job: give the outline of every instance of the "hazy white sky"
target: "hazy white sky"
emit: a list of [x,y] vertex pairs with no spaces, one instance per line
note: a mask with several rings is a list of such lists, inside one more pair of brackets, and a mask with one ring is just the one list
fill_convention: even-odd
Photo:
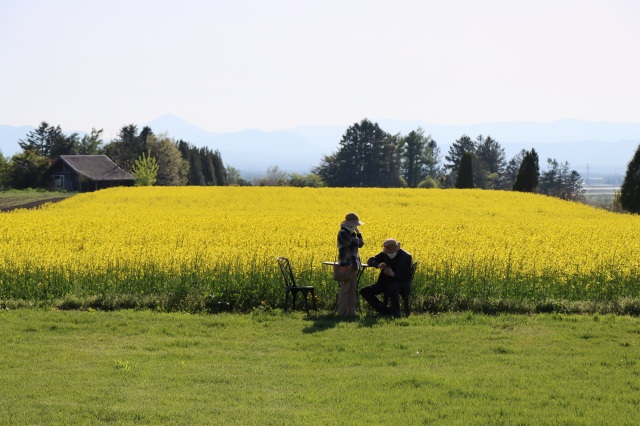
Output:
[[414,119],[436,124],[462,124],[517,120],[547,122],[561,118],[640,123],[640,0],[623,0],[179,0],[0,0],[0,124],[37,126],[42,120],[72,131],[103,127],[107,139],[126,123],[141,124],[170,112],[211,132],[251,129],[274,130],[309,124],[349,124],[365,119]]

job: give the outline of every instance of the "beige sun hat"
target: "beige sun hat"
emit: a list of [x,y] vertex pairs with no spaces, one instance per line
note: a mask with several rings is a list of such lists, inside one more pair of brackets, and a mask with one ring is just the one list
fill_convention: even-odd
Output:
[[356,225],[364,225],[364,222],[361,222],[357,214],[353,212],[351,212],[347,214],[345,218],[345,222],[351,222]]

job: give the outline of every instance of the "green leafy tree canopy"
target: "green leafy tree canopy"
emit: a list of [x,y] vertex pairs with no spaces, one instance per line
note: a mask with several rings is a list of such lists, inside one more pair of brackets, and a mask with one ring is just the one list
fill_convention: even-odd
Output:
[[159,167],[155,159],[151,155],[149,150],[147,156],[143,153],[139,158],[134,161],[133,170],[132,174],[135,176],[135,186],[152,186],[156,183],[156,179]]

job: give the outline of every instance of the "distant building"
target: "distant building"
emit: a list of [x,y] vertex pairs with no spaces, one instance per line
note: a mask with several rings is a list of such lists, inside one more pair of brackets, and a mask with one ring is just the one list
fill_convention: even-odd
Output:
[[50,190],[62,190],[82,192],[89,192],[101,189],[118,186],[133,186],[136,178],[131,174],[123,170],[119,167],[109,158],[105,155],[61,155],[50,167],[45,175]]

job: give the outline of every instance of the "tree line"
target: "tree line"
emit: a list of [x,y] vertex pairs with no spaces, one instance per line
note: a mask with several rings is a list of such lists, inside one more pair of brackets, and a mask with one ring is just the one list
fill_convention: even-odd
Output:
[[[44,122],[18,142],[23,151],[6,160],[0,153],[0,188],[41,188],[43,174],[54,160],[64,154],[105,154],[123,169],[138,175],[154,174],[145,182],[157,185],[244,185],[318,187],[322,186],[339,187],[475,188],[539,193],[573,201],[584,201],[584,184],[579,172],[570,169],[569,163],[550,158],[546,159],[546,169],[541,171],[538,155],[534,149],[521,151],[508,161],[504,149],[492,136],[479,135],[474,139],[464,134],[452,143],[444,157],[436,141],[420,127],[406,135],[388,133],[377,124],[365,118],[347,128],[339,143],[337,151],[323,157],[319,165],[306,174],[288,173],[275,166],[269,167],[265,176],[252,182],[245,181],[234,167],[224,166],[220,153],[206,147],[200,148],[180,139],[176,141],[165,134],[155,135],[149,127],[138,128],[132,124],[121,127],[117,137],[105,145],[101,130],[92,129],[91,133],[81,137],[76,133],[66,136],[59,127]],[[614,201],[621,209],[640,214],[640,146],[630,164],[622,186]]]
[[[102,130],[93,129],[90,133],[81,137],[76,133],[65,135],[59,126],[53,126],[45,122],[17,142],[23,151],[8,160],[0,155],[0,185],[5,188],[23,189],[47,186],[42,177],[49,166],[61,155],[78,154],[82,155],[105,154],[123,169],[135,175],[142,176],[144,184],[167,185],[233,185],[288,186],[452,188],[473,188],[535,191],[569,200],[580,200],[583,193],[581,175],[570,169],[568,164],[548,159],[548,169],[540,174],[536,151],[523,151],[507,162],[504,150],[498,142],[489,136],[472,138],[464,134],[453,143],[442,161],[440,149],[434,139],[419,128],[405,136],[387,133],[376,123],[364,119],[348,128],[340,140],[338,150],[322,159],[319,165],[307,174],[289,174],[275,166],[268,168],[266,176],[253,182],[244,181],[236,168],[224,166],[220,153],[205,147],[199,148],[181,139],[176,141],[165,134],[157,135],[147,126],[140,130],[133,124],[122,126],[116,138],[105,144],[102,138]],[[521,181],[516,182],[519,172]]]
[[103,130],[92,129],[90,133],[81,137],[76,132],[66,136],[59,126],[53,126],[43,121],[40,126],[27,134],[24,139],[19,139],[18,144],[23,151],[8,159],[0,154],[0,187],[19,189],[47,187],[44,176],[50,165],[58,159],[60,155],[106,155],[123,169],[135,175],[140,174],[148,168],[155,170],[152,180],[156,185],[227,185],[227,173],[220,152],[206,147],[199,148],[183,140],[174,141],[165,134],[155,135],[151,128],[145,126],[140,130],[133,124],[122,126],[116,138],[105,144],[102,138]]
[[507,162],[504,148],[493,137],[480,135],[473,139],[467,135],[463,135],[452,143],[443,160],[441,151],[436,141],[420,127],[406,135],[387,133],[376,123],[364,119],[348,128],[342,137],[337,151],[324,157],[319,165],[313,170],[327,186],[354,187],[472,188],[537,192],[568,200],[581,201],[584,197],[583,180],[577,171],[570,170],[568,162],[561,163],[554,159],[547,159],[547,170],[540,171],[538,155],[534,149],[522,151]]
[[[342,187],[400,187],[423,188],[474,188],[539,193],[566,200],[584,202],[584,183],[580,173],[570,169],[569,163],[547,157],[545,169],[541,170],[539,157],[535,149],[521,151],[507,161],[505,151],[498,141],[489,136],[479,135],[474,139],[465,134],[453,142],[444,158],[436,141],[420,127],[406,135],[387,133],[376,123],[365,119],[349,127],[341,138],[337,151],[323,157],[319,165],[306,175],[288,174],[276,166],[268,168],[266,177],[254,183],[261,185],[319,186]],[[619,192],[615,195],[612,208],[640,214],[640,146],[629,166],[625,179]]]

